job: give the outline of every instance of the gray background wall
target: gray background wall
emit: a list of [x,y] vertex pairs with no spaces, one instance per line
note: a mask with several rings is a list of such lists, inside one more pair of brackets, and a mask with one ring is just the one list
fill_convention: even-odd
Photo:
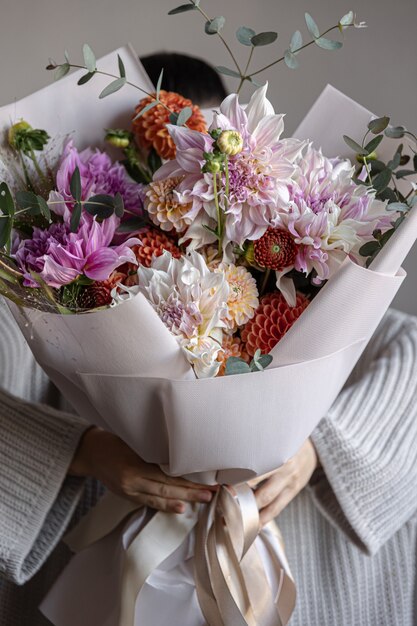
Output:
[[[303,14],[308,10],[323,29],[337,22],[351,7],[370,27],[365,30],[348,30],[343,50],[329,53],[312,46],[300,59],[300,68],[294,72],[281,65],[271,69],[266,76],[270,82],[270,97],[277,110],[287,113],[286,128],[289,133],[294,129],[327,83],[332,84],[377,114],[389,114],[395,122],[417,132],[417,38],[414,30],[417,20],[417,0],[363,0],[351,5],[348,0],[215,0],[202,0],[202,4],[211,15],[224,14],[227,20],[224,33],[238,52],[247,53],[234,39],[234,32],[239,25],[247,25],[259,32],[263,30],[277,30],[280,34],[277,44],[257,51],[254,67],[274,59],[273,50],[278,54],[284,50],[293,31],[299,29],[306,35]],[[99,57],[129,40],[140,55],[162,49],[186,52],[205,58],[215,64],[229,65],[229,59],[218,41],[202,33],[202,21],[196,12],[169,17],[167,11],[186,0],[21,0],[0,0],[0,105],[21,97],[49,83],[52,76],[43,69],[49,56],[62,61],[63,49],[68,49],[72,59],[81,60],[81,45],[88,41]],[[411,275],[396,300],[397,307],[417,315],[417,246],[404,264]],[[229,89],[237,85],[231,81]]]

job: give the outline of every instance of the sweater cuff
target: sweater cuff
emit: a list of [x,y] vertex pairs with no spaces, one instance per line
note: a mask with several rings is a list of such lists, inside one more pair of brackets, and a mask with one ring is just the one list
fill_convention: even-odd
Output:
[[2,462],[0,477],[0,567],[6,576],[18,584],[23,584],[36,573],[62,537],[80,498],[84,483],[83,479],[67,476],[67,472],[81,437],[88,425],[77,417],[61,413],[50,408],[26,403],[1,393],[0,419],[2,430],[2,439],[0,443],[0,455]]

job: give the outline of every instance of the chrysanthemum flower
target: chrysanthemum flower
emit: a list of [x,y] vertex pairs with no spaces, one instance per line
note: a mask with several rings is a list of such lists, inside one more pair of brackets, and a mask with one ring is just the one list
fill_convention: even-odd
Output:
[[309,301],[305,296],[299,293],[296,296],[296,302],[294,307],[289,306],[282,294],[277,292],[263,296],[254,317],[247,323],[241,334],[247,353],[253,357],[257,349],[260,349],[263,354],[269,353],[291,327],[308,305]]
[[259,267],[280,271],[294,264],[295,259],[297,252],[297,248],[292,237],[288,231],[276,228],[269,228],[262,237],[254,243],[254,259]]
[[230,331],[234,330],[238,327],[244,325],[248,320],[252,318],[259,304],[258,295],[258,291],[255,279],[245,267],[231,264],[230,265],[220,266],[219,271],[223,271],[229,286],[229,294],[227,302],[227,314],[225,320],[227,326]]
[[229,357],[237,357],[242,359],[249,364],[250,360],[250,356],[246,351],[244,345],[239,337],[231,335],[223,334],[222,349],[218,354],[217,359],[221,364],[218,374],[218,376],[223,376],[225,372],[226,366],[227,361]]
[[174,229],[177,232],[183,232],[191,222],[183,218],[189,211],[191,207],[191,203],[187,204],[180,203],[175,194],[175,190],[177,186],[181,181],[183,177],[173,177],[167,179],[150,183],[149,188],[146,194],[145,208],[154,224],[158,226],[164,231],[170,231]]
[[[158,155],[164,159],[175,159],[176,149],[175,143],[166,128],[169,121],[170,112],[165,106],[172,111],[178,114],[184,108],[189,106],[192,110],[192,115],[187,121],[187,128],[203,132],[207,130],[205,119],[200,109],[189,100],[174,92],[168,92],[161,90],[159,94],[159,99],[162,104],[158,104],[133,121],[133,130],[139,144],[147,149],[154,148]],[[149,104],[154,101],[154,97],[148,96],[140,101],[136,109],[136,115]]]

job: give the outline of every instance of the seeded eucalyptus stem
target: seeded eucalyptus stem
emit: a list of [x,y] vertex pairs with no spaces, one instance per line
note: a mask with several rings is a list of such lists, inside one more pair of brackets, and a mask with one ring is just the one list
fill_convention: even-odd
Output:
[[[308,47],[315,44],[316,39],[319,39],[336,29],[339,29],[339,24],[338,24],[331,27],[325,31],[321,34],[317,38],[310,41],[299,48],[292,51],[295,55],[296,54]],[[285,56],[282,57],[258,70],[246,76],[242,77],[244,80],[249,79],[257,75],[279,63],[285,60]],[[350,26],[354,26],[354,24],[344,26],[346,28]]]

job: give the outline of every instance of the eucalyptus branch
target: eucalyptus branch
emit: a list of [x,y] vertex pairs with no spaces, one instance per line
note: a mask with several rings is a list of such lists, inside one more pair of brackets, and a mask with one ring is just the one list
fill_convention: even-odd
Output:
[[[339,23],[331,27],[314,39],[294,50],[292,50],[293,55],[297,54],[308,47],[315,44],[318,39],[320,39],[336,29],[340,29]],[[285,61],[285,55],[284,55],[275,61],[252,73],[244,77],[243,76],[244,80],[249,79],[257,75],[279,63]],[[349,24],[344,27],[355,27],[355,24]]]
[[247,78],[247,74],[252,58],[255,48],[256,47],[252,45],[248,59],[243,75],[241,77],[239,85],[236,93],[239,94],[244,83]]

